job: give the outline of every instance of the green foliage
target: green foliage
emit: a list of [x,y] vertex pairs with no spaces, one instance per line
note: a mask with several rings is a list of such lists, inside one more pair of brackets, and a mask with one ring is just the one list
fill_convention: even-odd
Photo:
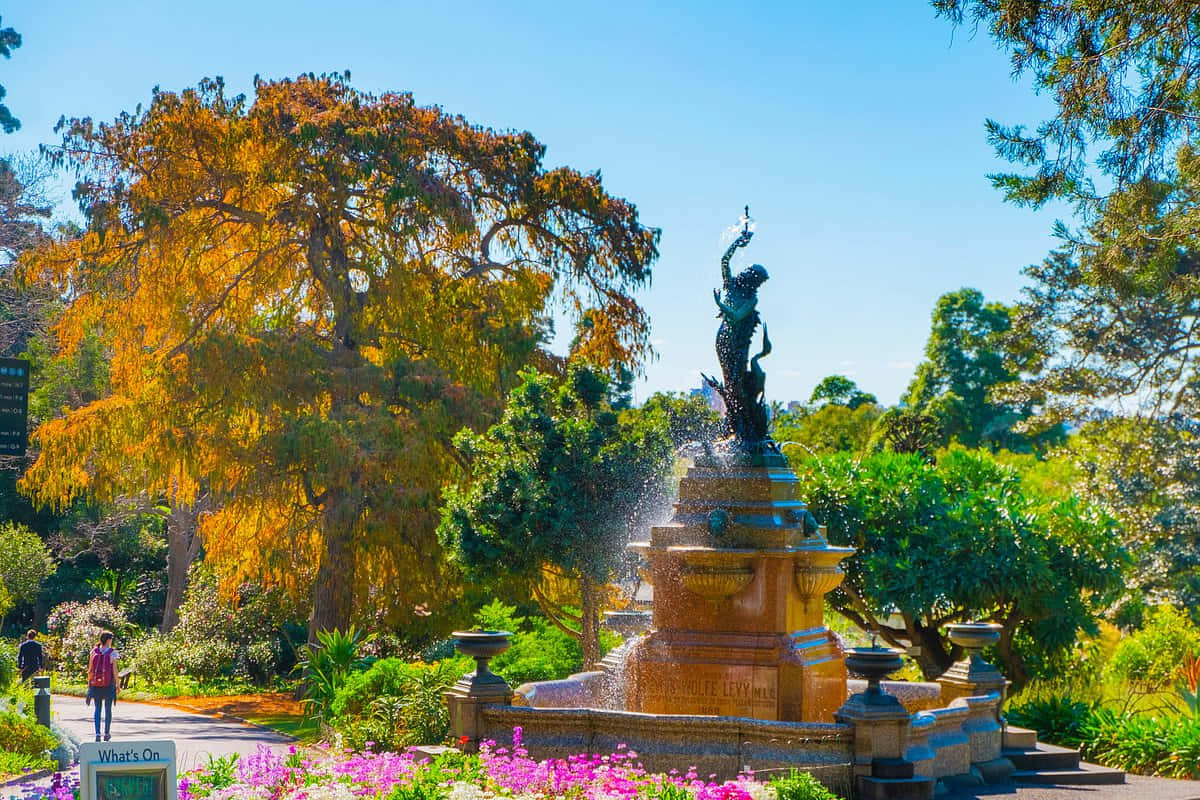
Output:
[[27,755],[41,755],[44,751],[51,750],[57,745],[57,741],[48,729],[44,728],[28,717],[11,712],[0,712],[0,752],[20,753]]
[[[11,57],[12,50],[20,47],[22,43],[22,37],[12,27],[0,29],[0,55],[7,59]],[[0,103],[0,128],[6,133],[12,133],[20,128],[20,122],[3,103]],[[0,101],[6,96],[6,90],[0,84]]]
[[432,664],[390,658],[377,661],[366,671],[350,674],[336,693],[329,710],[331,726],[343,735],[346,745],[363,749],[371,741],[378,750],[399,750],[412,745],[444,742],[449,730],[448,712],[443,696],[446,690],[465,672],[473,667],[467,658],[456,658]]
[[16,650],[17,644],[6,641],[0,639],[0,693],[5,692],[14,682],[18,675],[17,666]]
[[722,418],[701,396],[670,392],[656,392],[647,399],[638,410],[644,418],[662,421],[672,442],[677,449],[692,443],[713,441],[721,435]]
[[1014,700],[1006,709],[1005,716],[1009,724],[1027,728],[1037,731],[1039,740],[1064,746],[1078,748],[1085,739],[1085,733],[1097,708],[1096,704],[1076,700],[1064,695],[1052,695],[1041,698]]
[[22,525],[7,522],[0,526],[0,582],[11,595],[13,602],[18,605],[30,604],[36,599],[44,581],[54,572],[55,564],[46,545],[38,535]]
[[578,639],[565,633],[541,616],[517,616],[515,608],[497,600],[481,609],[476,618],[477,625],[486,629],[507,630],[513,633],[509,649],[491,660],[489,667],[514,687],[533,681],[562,679],[582,669],[582,649]]
[[846,405],[827,403],[815,409],[806,408],[780,414],[772,419],[772,438],[782,446],[798,448],[797,455],[802,458],[808,455],[824,455],[845,451],[855,453],[865,452],[873,430],[883,411],[879,406],[871,403],[863,403],[853,408]]
[[150,633],[136,643],[134,661],[137,674],[152,684],[167,684],[184,675],[204,684],[223,679],[240,679],[266,685],[276,676],[287,645],[285,627],[299,615],[282,591],[265,591],[253,584],[243,584],[234,598],[221,598],[216,575],[201,562],[190,570],[188,590],[179,610],[179,623],[167,634]]
[[1200,779],[1200,719],[1173,716],[1123,715],[1108,709],[1098,709],[1090,718],[1084,732],[1081,751],[1086,759],[1134,773],[1181,779]]
[[227,788],[233,784],[238,776],[238,768],[239,754],[231,754],[226,756],[217,756],[209,755],[205,766],[206,782],[212,789],[217,790]]
[[479,572],[503,569],[534,576],[546,562],[603,583],[610,576],[619,544],[625,540],[627,520],[636,512],[645,487],[669,467],[672,449],[666,431],[652,420],[643,425],[628,416],[616,416],[603,404],[605,377],[584,366],[575,366],[561,386],[548,376],[532,372],[522,373],[522,384],[510,394],[503,421],[481,435],[464,429],[454,441],[471,463],[474,483],[448,489],[439,534],[443,542],[470,571]]
[[[939,631],[945,623],[968,619],[994,619],[1005,626],[999,650],[1009,677],[1020,685],[1028,678],[1020,651],[1012,646],[1014,636],[1023,630],[1032,644],[1051,652],[1072,646],[1079,630],[1095,631],[1096,616],[1120,589],[1127,557],[1121,547],[1115,522],[1100,509],[1069,498],[1037,496],[1035,485],[1025,486],[1018,472],[985,452],[957,448],[944,452],[933,464],[914,454],[880,453],[858,460],[845,453],[810,459],[796,466],[815,517],[827,525],[830,542],[858,547],[858,555],[847,563],[846,584],[829,597],[836,608],[864,629],[877,629],[892,644],[921,646],[918,662],[929,680],[952,664],[950,648]],[[900,614],[905,626],[892,627],[883,622],[892,613]]]
[[1051,695],[1031,699],[1017,698],[1006,709],[1006,718],[1010,723],[1038,731],[1039,739],[1050,743],[1080,749],[1085,759],[1138,774],[1187,779],[1200,778],[1200,719],[1169,714],[1123,713],[1095,702],[1083,702],[1066,695]]
[[41,753],[32,755],[28,754],[0,751],[0,782],[8,778],[36,771],[55,768],[57,762],[46,757]]
[[1187,616],[1171,606],[1163,605],[1154,608],[1142,628],[1121,640],[1108,665],[1108,675],[1145,690],[1164,690],[1174,684],[1187,657],[1200,655],[1200,629],[1193,625]]
[[822,379],[814,388],[809,400],[809,404],[830,404],[844,406],[853,410],[864,404],[871,405],[877,405],[878,401],[875,395],[862,391],[853,380],[841,375],[831,375]]
[[979,290],[966,288],[940,296],[932,313],[932,328],[925,349],[925,359],[919,366],[901,402],[909,409],[933,417],[940,431],[940,444],[955,442],[971,447],[987,446],[994,449],[1029,450],[1036,443],[1062,436],[1057,429],[1035,441],[1014,431],[1014,426],[1032,414],[1032,406],[1003,402],[993,396],[993,389],[1017,379],[1029,356],[1018,346],[1014,347],[1007,338],[1012,326],[1013,308],[997,302],[987,303]]
[[788,776],[772,778],[769,785],[775,789],[778,800],[837,800],[837,796],[807,772],[799,772],[793,769]]
[[1075,467],[1074,490],[1087,499],[1105,504],[1123,524],[1123,537],[1135,560],[1129,594],[1123,602],[1122,625],[1137,624],[1140,605],[1168,603],[1190,611],[1194,623],[1200,625],[1200,432],[1192,422],[1176,417],[1143,420],[1115,418],[1089,423],[1068,441],[1063,454]]
[[673,446],[663,414],[628,410],[616,415],[606,404],[607,378],[597,369],[576,363],[561,383],[537,372],[522,372],[522,383],[509,395],[502,421],[481,435],[465,429],[454,440],[470,464],[472,483],[447,489],[438,534],[443,544],[474,578],[485,578],[499,570],[537,580],[548,563],[580,583],[581,635],[587,663],[598,657],[598,612],[595,586],[611,579],[631,525],[673,462]]
[[303,702],[310,714],[322,719],[328,718],[333,701],[351,673],[367,669],[374,661],[374,657],[360,655],[360,649],[374,638],[374,634],[369,634],[351,625],[345,632],[338,630],[316,631],[317,643],[308,645],[307,652],[295,667],[305,678],[305,696]]
[[1034,89],[1055,102],[1054,114],[1030,131],[988,120],[988,137],[1001,157],[1032,170],[1027,174],[992,175],[993,183],[1015,202],[1039,205],[1056,196],[1076,201],[1086,213],[1103,201],[1091,179],[1096,169],[1120,189],[1171,169],[1173,148],[1191,140],[1192,121],[1200,111],[1194,67],[1194,7],[1189,3],[1125,3],[1114,0],[932,0],[939,15],[989,31],[1000,47],[1010,53],[1013,71],[1031,76]]

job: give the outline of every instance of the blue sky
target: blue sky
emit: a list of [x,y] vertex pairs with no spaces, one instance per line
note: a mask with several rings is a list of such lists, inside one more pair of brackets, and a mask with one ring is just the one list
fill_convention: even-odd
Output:
[[547,163],[602,170],[608,191],[636,202],[644,222],[664,229],[653,285],[640,296],[652,317],[658,359],[649,364],[637,394],[698,386],[700,371],[715,373],[712,288],[718,285],[723,234],[749,202],[758,232],[744,259],[765,265],[771,274],[759,304],[776,350],[765,362],[769,398],[806,400],[815,382],[832,373],[848,374],[887,403],[898,399],[922,354],[934,301],[943,292],[974,285],[991,299],[1014,300],[1022,283],[1020,268],[1042,259],[1054,243],[1049,231],[1058,208],[1035,212],[1006,205],[984,176],[1003,167],[984,140],[983,119],[1034,123],[1046,115],[1050,103],[1010,77],[1007,59],[982,32],[955,31],[921,0],[760,2],[740,5],[705,2],[435,2],[230,0],[8,0],[1,22],[23,34],[24,44],[0,69],[9,108],[24,122],[20,133],[0,138],[0,149],[20,152],[54,140],[53,125],[62,114],[108,119],[147,100],[154,85],[176,90],[218,74],[235,90],[248,91],[255,74],[271,77],[349,69],[355,84],[368,91],[403,89],[485,126],[532,131],[547,147]]

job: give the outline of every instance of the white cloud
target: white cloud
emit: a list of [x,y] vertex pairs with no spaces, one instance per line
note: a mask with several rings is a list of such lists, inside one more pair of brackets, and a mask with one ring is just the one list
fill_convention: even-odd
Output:
[[905,360],[903,361],[889,361],[886,366],[891,369],[912,369],[916,366],[914,362]]

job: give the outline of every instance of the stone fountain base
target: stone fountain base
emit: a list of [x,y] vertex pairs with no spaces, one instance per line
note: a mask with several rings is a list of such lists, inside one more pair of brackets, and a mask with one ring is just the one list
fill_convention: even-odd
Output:
[[789,634],[746,634],[694,631],[657,631],[642,639],[630,652],[626,661],[626,704],[630,711],[664,714],[681,713],[790,721],[829,721],[846,696],[846,673],[840,646],[827,629],[820,627]]

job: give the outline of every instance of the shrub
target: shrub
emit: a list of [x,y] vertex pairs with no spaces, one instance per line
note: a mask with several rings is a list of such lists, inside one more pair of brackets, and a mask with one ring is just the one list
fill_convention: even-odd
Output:
[[238,587],[235,598],[222,598],[217,577],[202,561],[193,567],[190,574],[188,591],[179,613],[179,623],[167,636],[179,654],[177,667],[191,677],[205,681],[224,675],[234,675],[266,684],[277,674],[282,650],[283,631],[287,623],[298,616],[295,606],[279,591],[265,591],[253,584],[246,583]]
[[61,604],[53,609],[48,618],[48,629],[62,638],[57,654],[59,671],[73,677],[82,677],[86,671],[90,652],[96,644],[102,631],[109,630],[119,638],[116,644],[119,651],[123,644],[122,639],[135,630],[123,612],[104,600],[96,599],[83,603],[72,602]]
[[1179,668],[1187,655],[1200,653],[1200,630],[1193,626],[1188,616],[1169,605],[1161,605],[1152,610],[1141,629],[1121,640],[1114,653],[1106,671],[1110,677],[1126,682],[1143,690],[1158,690],[1170,688],[1176,679]]
[[172,637],[154,632],[142,639],[138,644],[133,661],[134,668],[138,676],[151,684],[161,684],[169,682],[183,671],[183,656],[179,649],[179,644]]
[[1071,747],[1079,747],[1094,716],[1095,706],[1066,696],[1051,696],[1049,697],[1014,701],[1007,710],[1006,717],[1011,724],[1036,730],[1041,741]]
[[1184,779],[1200,779],[1200,720],[1178,717],[1158,717],[1142,715],[1121,715],[1109,710],[1099,710],[1094,714],[1085,731],[1081,749],[1084,756],[1099,763],[1138,774]]
[[775,789],[778,800],[838,800],[838,796],[824,786],[809,773],[797,771],[793,769],[788,776],[775,778],[770,781],[770,786]]
[[16,654],[16,645],[6,641],[0,640],[0,692],[5,692],[17,677]]
[[[484,607],[477,614],[476,621],[479,626],[488,629],[504,629],[513,633],[510,649],[492,659],[489,667],[514,687],[533,681],[562,679],[582,669],[582,648],[579,640],[556,627],[542,616],[517,616],[515,607],[496,600]],[[602,651],[610,648],[621,640],[607,631],[602,631],[601,637]]]
[[0,712],[0,752],[16,753],[34,756],[39,756],[46,751],[54,748],[57,744],[55,737],[45,728],[28,718],[13,712]]
[[449,720],[443,694],[469,666],[469,659],[459,658],[432,664],[390,658],[379,660],[364,672],[350,674],[330,705],[331,725],[342,734],[348,746],[360,748],[373,741],[377,749],[398,749],[410,745],[442,742],[448,733]]

